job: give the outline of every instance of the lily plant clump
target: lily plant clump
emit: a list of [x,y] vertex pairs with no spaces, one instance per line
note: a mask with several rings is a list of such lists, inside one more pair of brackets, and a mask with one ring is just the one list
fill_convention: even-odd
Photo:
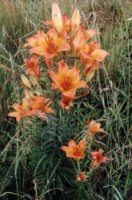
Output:
[[[88,84],[92,79],[96,71],[100,69],[102,63],[109,54],[108,52],[102,49],[100,43],[94,39],[99,33],[92,29],[87,29],[86,25],[81,23],[81,18],[79,10],[75,9],[71,18],[69,18],[66,14],[62,15],[58,4],[54,2],[52,5],[52,19],[43,22],[47,31],[41,30],[37,31],[34,35],[26,39],[26,43],[24,44],[24,48],[28,48],[29,58],[24,58],[24,64],[25,74],[21,74],[21,78],[24,90],[24,97],[20,103],[16,103],[12,106],[15,111],[9,113],[9,117],[15,117],[18,122],[23,119],[37,117],[48,122],[48,115],[55,114],[55,110],[52,109],[52,99],[48,97],[49,91],[57,90],[60,98],[59,106],[67,111],[74,109],[74,101],[78,98],[77,93],[78,90],[88,90],[86,94],[88,94],[90,89]],[[97,151],[91,151],[91,145],[94,140],[95,134],[99,132],[105,132],[101,127],[101,124],[93,120],[87,125],[88,132],[86,136],[81,139],[78,143],[74,140],[70,140],[67,146],[62,146],[61,149],[66,153],[66,157],[74,159],[77,163],[78,168],[77,177],[77,181],[83,181],[87,179],[88,173],[80,170],[80,160],[85,158],[85,153],[86,149],[89,149],[91,159],[90,172],[100,166],[100,164],[105,163],[108,159],[108,157],[104,156],[101,148]],[[47,93],[43,88],[45,83],[49,87]]]

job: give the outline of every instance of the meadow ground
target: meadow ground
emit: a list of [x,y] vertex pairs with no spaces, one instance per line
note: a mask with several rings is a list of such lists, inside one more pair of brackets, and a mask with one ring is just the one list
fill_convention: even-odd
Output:
[[[93,28],[101,32],[98,38],[103,48],[108,51],[110,55],[103,65],[101,70],[97,72],[91,83],[92,91],[88,96],[81,98],[75,101],[75,109],[68,113],[55,104],[56,115],[50,116],[49,123],[47,124],[38,119],[28,120],[18,123],[13,119],[8,116],[12,104],[20,101],[23,95],[20,75],[23,71],[23,59],[26,54],[22,47],[25,42],[25,38],[31,36],[37,30],[44,27],[42,21],[50,17],[51,13],[51,0],[15,0],[0,0],[0,199],[5,200],[26,200],[30,199],[43,200],[94,200],[132,200],[132,142],[130,122],[131,121],[130,110],[130,83],[132,60],[132,3],[128,0],[88,0],[58,0],[60,6],[63,12],[68,12],[70,16],[77,5],[81,13],[82,20],[87,24],[89,28]],[[74,168],[70,160],[64,157],[64,155],[59,148],[72,138],[79,139],[80,135],[85,133],[86,129],[86,122],[92,118],[101,122],[106,132],[103,136],[99,134],[96,145],[102,145],[110,159],[107,166],[99,168],[84,184],[78,184],[75,179]],[[55,101],[58,94],[50,94]],[[88,162],[86,159],[84,168],[87,168]]]

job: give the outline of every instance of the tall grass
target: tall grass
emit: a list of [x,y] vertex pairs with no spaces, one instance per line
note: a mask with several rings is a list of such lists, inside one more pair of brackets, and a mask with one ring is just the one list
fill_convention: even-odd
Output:
[[[72,199],[83,200],[87,199],[104,200],[131,200],[132,175],[131,172],[132,167],[131,158],[132,143],[130,132],[130,92],[131,58],[132,40],[131,35],[132,21],[126,21],[130,17],[131,11],[128,2],[119,0],[113,1],[106,0],[82,1],[71,0],[59,2],[63,12],[68,11],[69,15],[77,5],[81,11],[82,19],[87,23],[88,27],[93,27],[102,33],[99,38],[104,49],[110,52],[110,57],[92,82],[93,92],[88,96],[78,100],[75,104],[75,108],[69,113],[61,109],[56,104],[56,115],[50,118],[48,124],[37,119],[24,121],[18,124],[7,116],[11,105],[15,102],[20,100],[22,96],[22,86],[19,78],[22,71],[23,57],[26,54],[22,48],[26,37],[32,35],[36,30],[45,28],[42,22],[45,19],[50,17],[51,10],[50,9],[52,1],[46,0],[35,1],[17,0],[1,0],[0,9],[0,108],[0,136],[1,140],[0,147],[0,158],[1,162],[0,169],[0,197],[2,200],[13,199],[22,199],[26,200],[29,199],[50,200],[54,199],[61,200]],[[106,149],[110,158],[109,165],[105,168],[100,168],[88,181],[81,185],[76,182],[72,162],[64,158],[60,150],[60,146],[67,143],[70,138],[79,138],[80,134],[84,134],[86,130],[86,121],[90,119],[97,119],[102,122],[106,131],[106,136],[99,135],[99,145]],[[84,168],[87,169],[88,162],[86,159]],[[56,93],[52,98],[57,99]]]

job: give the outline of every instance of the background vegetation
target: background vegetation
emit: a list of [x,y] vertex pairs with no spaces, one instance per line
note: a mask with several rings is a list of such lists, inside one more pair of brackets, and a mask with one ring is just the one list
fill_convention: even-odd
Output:
[[[0,164],[0,199],[5,200],[26,200],[30,199],[43,200],[64,200],[87,200],[131,200],[132,196],[131,190],[132,186],[132,159],[131,155],[132,147],[130,131],[130,77],[131,73],[130,68],[132,64],[132,20],[130,19],[132,11],[132,3],[124,0],[89,0],[65,0],[58,1],[63,12],[67,12],[71,15],[76,6],[81,10],[82,20],[86,22],[88,26],[94,28],[102,33],[100,37],[102,47],[111,54],[100,71],[95,77],[91,84],[93,91],[86,97],[80,99],[75,102],[75,109],[68,113],[55,104],[56,115],[51,116],[48,124],[37,119],[24,121],[19,123],[7,116],[11,105],[15,102],[20,102],[22,95],[22,87],[20,79],[20,74],[23,70],[22,64],[25,53],[22,47],[25,41],[25,38],[31,35],[37,30],[44,27],[42,21],[51,15],[51,0],[15,0],[0,0]],[[73,166],[70,160],[66,159],[60,150],[60,146],[65,145],[70,138],[79,138],[80,134],[84,134],[86,130],[86,122],[91,119],[101,121],[106,132],[105,136],[99,135],[97,143],[104,148],[110,158],[109,164],[105,167],[98,169],[93,176],[88,178],[88,181],[82,184],[78,184],[75,179],[75,175]],[[86,160],[84,168],[87,169],[88,160]],[[56,100],[57,96],[55,93],[52,99]]]

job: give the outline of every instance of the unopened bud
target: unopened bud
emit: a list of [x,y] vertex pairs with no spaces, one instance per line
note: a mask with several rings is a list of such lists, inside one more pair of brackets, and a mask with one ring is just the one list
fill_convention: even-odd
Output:
[[91,81],[94,76],[95,72],[95,70],[91,72],[86,75],[86,81],[87,83]]
[[22,73],[21,78],[23,85],[30,89],[31,89],[31,85],[30,82],[24,74],[23,75]]
[[62,29],[62,17],[60,9],[57,3],[53,3],[52,6],[52,18],[56,29],[59,33]]
[[81,18],[79,10],[76,8],[74,11],[71,19],[71,23],[72,31],[76,31],[79,27],[80,26]]

